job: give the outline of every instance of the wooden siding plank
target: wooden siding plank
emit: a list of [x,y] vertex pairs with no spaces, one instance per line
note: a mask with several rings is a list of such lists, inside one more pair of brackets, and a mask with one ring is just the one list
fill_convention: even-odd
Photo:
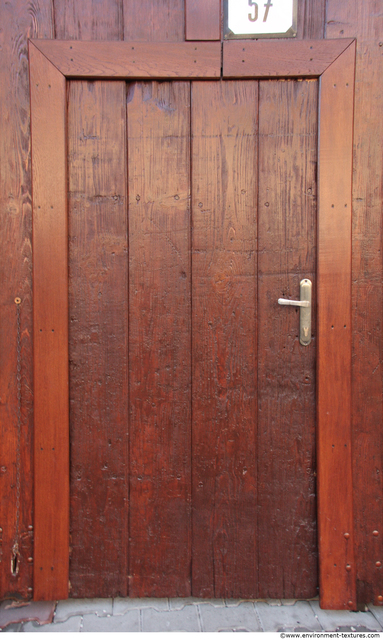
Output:
[[94,40],[101,41],[106,40],[110,41],[123,39],[123,0],[54,0],[55,36],[58,40]]
[[198,41],[201,40],[220,40],[221,36],[221,4],[220,0],[185,0],[185,12],[186,34],[185,39]]
[[128,329],[128,258],[127,251],[126,82],[70,82],[68,98],[69,226],[69,350],[70,372],[71,534],[70,580],[72,597],[127,596],[128,512],[128,374],[127,351]]
[[324,37],[325,24],[326,6],[326,0],[303,0],[304,4],[304,14],[303,37],[305,39],[323,39]]
[[328,66],[344,51],[352,40],[341,39],[332,41],[314,40],[291,41],[281,40],[236,41],[232,40],[223,43],[223,78],[282,77],[316,77],[323,73]]
[[320,586],[321,606],[331,609],[355,609],[356,605],[352,494],[351,446],[351,209],[353,113],[355,46],[354,42],[329,68],[320,79],[319,192],[318,243],[318,347],[317,370],[318,431],[317,444],[318,466],[318,506]]
[[124,22],[124,38],[126,41],[165,42],[181,42],[185,40],[185,31],[184,0],[140,0],[138,3],[133,0],[124,0],[123,6]]
[[[259,118],[258,287],[259,326],[258,331],[258,483],[258,494],[259,598],[309,598],[317,595],[317,541],[315,479],[316,464],[315,455],[316,422],[315,369],[316,341],[315,303],[316,275],[316,194],[318,81],[267,81],[260,83]],[[278,297],[299,299],[299,283],[304,277],[313,281],[312,342],[306,347],[299,344],[299,309],[279,306]]]
[[[27,559],[33,556],[33,401],[32,298],[32,229],[29,96],[28,55],[27,38],[32,37],[52,37],[53,29],[50,0],[34,1],[16,0],[11,3],[0,3],[0,40],[1,54],[0,77],[0,156],[1,160],[0,201],[1,252],[0,257],[1,288],[0,293],[0,458],[0,600],[15,594],[24,599],[32,597],[33,564]],[[20,473],[19,557],[16,576],[11,574],[12,551],[17,537],[17,466]],[[17,352],[17,313],[14,299],[20,296],[20,371],[18,375]],[[20,447],[18,452],[18,393],[21,399],[20,431]]]
[[31,43],[29,48],[30,70],[32,154],[33,202],[33,225],[34,343],[34,466],[35,474],[34,497],[34,598],[38,600],[66,599],[68,594],[69,508],[68,325],[67,199],[66,148],[66,79]]
[[204,597],[257,597],[257,556],[256,523],[257,519],[256,446],[256,224],[257,114],[258,91],[257,82],[241,82],[223,83],[192,83],[192,181],[193,243],[192,253],[193,351],[193,560],[192,571],[193,595]]
[[383,92],[382,88],[383,66],[382,48],[383,16],[375,1],[361,3],[327,0],[326,37],[357,37],[354,131],[353,216],[352,306],[353,348],[352,396],[354,520],[357,570],[357,598],[360,603],[383,604],[383,572],[379,563],[383,562],[383,453],[382,332],[383,328],[382,245],[383,158],[381,147],[383,136]]
[[190,456],[191,365],[190,360],[191,321],[190,274],[190,83],[148,83],[130,84],[128,99],[129,251],[130,258],[129,291],[129,369],[131,425],[130,430],[130,557],[129,592],[132,597],[154,596],[159,597],[190,595],[191,533],[190,526],[191,461]]
[[66,77],[85,78],[128,78],[183,79],[200,77],[207,79],[219,79],[221,67],[221,48],[219,42],[183,43],[98,42],[45,40],[41,41],[35,40],[34,44]]

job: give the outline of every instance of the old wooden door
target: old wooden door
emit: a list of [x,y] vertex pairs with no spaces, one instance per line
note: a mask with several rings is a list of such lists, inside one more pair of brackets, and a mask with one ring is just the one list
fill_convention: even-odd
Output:
[[[219,43],[141,44],[34,41],[30,47],[31,76],[34,243],[35,490],[35,598],[63,598],[71,596],[129,596],[306,597],[316,594],[315,430],[317,434],[321,604],[327,608],[355,607],[350,439],[350,215],[354,42],[225,43],[222,78]],[[277,306],[278,297],[297,298],[302,277],[314,281],[313,338],[308,348],[299,345],[297,310]],[[318,363],[315,383],[315,350]]]
[[318,81],[253,81],[205,82],[69,82],[69,207],[71,543],[70,568],[71,594],[76,597],[129,595],[232,597],[311,597],[317,594],[317,562],[315,478],[315,314],[312,343],[306,348],[299,344],[299,313],[277,305],[278,296],[299,298],[299,280],[310,277],[315,289],[317,126]]

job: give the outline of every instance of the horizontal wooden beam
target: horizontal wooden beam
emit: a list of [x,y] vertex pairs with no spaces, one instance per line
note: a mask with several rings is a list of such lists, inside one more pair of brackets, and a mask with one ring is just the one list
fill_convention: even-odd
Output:
[[185,79],[192,78],[219,79],[221,71],[221,47],[220,42],[189,42],[173,43],[109,42],[68,41],[50,40],[32,40],[33,44],[41,51],[60,72],[68,78],[153,79]]
[[281,40],[227,41],[223,43],[223,78],[239,78],[318,77],[341,55],[353,41],[352,39],[341,39],[337,40],[309,40],[299,41]]

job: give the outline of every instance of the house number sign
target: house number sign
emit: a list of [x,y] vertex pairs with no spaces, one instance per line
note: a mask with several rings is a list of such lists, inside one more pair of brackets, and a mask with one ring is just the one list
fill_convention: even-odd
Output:
[[225,0],[225,38],[277,38],[295,37],[297,32],[297,0]]

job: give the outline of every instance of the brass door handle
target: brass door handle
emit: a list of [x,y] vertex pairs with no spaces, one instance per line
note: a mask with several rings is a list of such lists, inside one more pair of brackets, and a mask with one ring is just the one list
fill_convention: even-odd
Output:
[[278,304],[284,306],[293,306],[300,307],[300,343],[304,346],[310,345],[311,339],[311,311],[312,289],[312,282],[308,279],[303,279],[300,283],[300,300],[293,300],[281,298],[278,299]]

